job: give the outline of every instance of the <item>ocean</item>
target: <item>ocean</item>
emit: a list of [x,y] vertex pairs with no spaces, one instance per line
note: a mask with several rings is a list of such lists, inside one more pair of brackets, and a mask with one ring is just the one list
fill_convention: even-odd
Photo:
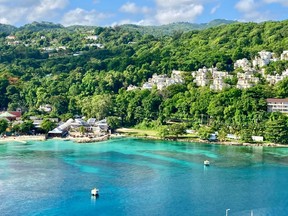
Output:
[[[68,215],[142,216],[179,216],[192,215],[198,216],[231,215],[237,216],[250,215],[269,215],[284,216],[288,215],[288,148],[253,147],[235,146],[163,141],[155,141],[131,138],[119,138],[97,143],[79,144],[70,141],[50,140],[42,142],[34,141],[23,143],[14,142],[8,143],[0,143],[0,216]],[[90,192],[93,187],[99,188],[100,194],[98,198],[91,197]],[[203,166],[204,160],[210,160],[210,167]]]

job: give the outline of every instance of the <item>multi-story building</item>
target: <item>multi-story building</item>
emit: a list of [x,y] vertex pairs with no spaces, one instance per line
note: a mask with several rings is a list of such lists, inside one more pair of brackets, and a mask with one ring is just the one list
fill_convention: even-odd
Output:
[[242,59],[237,60],[234,64],[234,69],[241,68],[245,71],[250,70],[251,70],[251,63],[247,60],[249,59],[244,58]]
[[253,67],[259,66],[260,68],[267,65],[272,61],[277,61],[278,59],[274,57],[275,55],[274,53],[266,51],[260,51],[262,52],[258,52],[258,54],[259,56],[254,58],[253,63]]
[[267,106],[267,112],[280,112],[286,114],[288,114],[288,98],[282,99],[272,98],[268,98],[267,100],[266,98]]
[[244,73],[237,73],[237,77],[238,79],[237,86],[235,86],[239,89],[245,89],[250,88],[252,87],[260,81],[261,80],[257,77],[254,77],[254,75],[250,73],[246,73],[248,72]]
[[281,58],[279,59],[283,60],[286,60],[287,62],[288,58],[288,51],[286,50],[287,51],[283,51],[282,55],[281,53]]

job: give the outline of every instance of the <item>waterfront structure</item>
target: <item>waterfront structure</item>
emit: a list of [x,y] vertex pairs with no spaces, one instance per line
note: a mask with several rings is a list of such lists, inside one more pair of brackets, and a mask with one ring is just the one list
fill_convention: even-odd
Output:
[[288,114],[288,98],[283,99],[273,98],[268,98],[267,100],[266,98],[267,106],[267,112],[280,112],[286,114]]

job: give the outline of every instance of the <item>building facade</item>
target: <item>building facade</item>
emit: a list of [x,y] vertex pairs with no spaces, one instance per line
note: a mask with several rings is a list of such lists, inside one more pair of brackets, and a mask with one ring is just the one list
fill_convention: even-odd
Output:
[[280,112],[286,114],[288,114],[288,98],[282,99],[273,98],[269,98],[266,100],[267,104],[267,112]]

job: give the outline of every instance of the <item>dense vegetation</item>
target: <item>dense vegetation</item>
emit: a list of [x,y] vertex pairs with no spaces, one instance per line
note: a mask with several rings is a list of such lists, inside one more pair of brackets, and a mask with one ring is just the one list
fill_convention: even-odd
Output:
[[[128,30],[124,27],[119,26],[112,28],[75,26],[68,28],[58,25],[46,23],[34,23],[19,29],[13,29],[8,33],[3,31],[0,35],[0,109],[14,110],[19,107],[28,115],[49,115],[38,110],[39,106],[45,104],[52,104],[53,110],[49,116],[58,116],[65,120],[74,115],[81,115],[98,118],[109,117],[112,121],[117,117],[121,118],[121,124],[125,126],[159,127],[172,120],[180,121],[187,128],[197,129],[201,126],[202,133],[218,130],[220,138],[229,133],[239,134],[243,140],[249,140],[252,135],[264,135],[267,140],[284,143],[288,143],[288,125],[287,117],[279,113],[267,113],[265,99],[269,97],[279,97],[284,98],[288,96],[288,80],[284,80],[274,86],[270,86],[263,80],[255,87],[245,90],[240,90],[233,87],[219,92],[213,92],[207,87],[196,87],[194,83],[190,72],[198,69],[204,66],[208,67],[215,66],[219,69],[234,73],[233,64],[236,60],[245,57],[251,60],[260,50],[267,50],[272,51],[279,55],[288,48],[288,21],[280,22],[248,23],[237,23],[201,30],[195,30],[184,33],[180,32],[159,37]],[[162,91],[156,89],[125,91],[130,84],[139,86],[154,74],[170,74],[173,69],[187,71],[185,78],[185,85],[173,85]],[[269,73],[273,73],[275,68],[288,66],[280,62],[268,66]],[[6,38],[11,33],[17,38],[11,42]],[[97,42],[86,37],[90,35],[98,35]],[[105,46],[99,49],[99,44]],[[165,135],[165,125],[162,131]]]

